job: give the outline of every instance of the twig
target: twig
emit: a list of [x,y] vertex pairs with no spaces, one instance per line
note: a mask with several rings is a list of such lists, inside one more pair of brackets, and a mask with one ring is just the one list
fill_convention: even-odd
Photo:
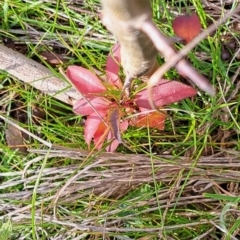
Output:
[[[240,4],[234,10],[227,13],[224,17],[219,19],[216,23],[214,23],[208,27],[205,31],[200,34],[190,42],[181,50],[177,54],[172,51],[168,48],[169,53],[166,54],[167,58],[167,62],[160,67],[151,77],[148,82],[148,94],[150,103],[153,109],[158,109],[155,105],[153,100],[152,95],[153,86],[158,83],[159,79],[161,79],[165,72],[176,65],[176,67],[181,73],[181,71],[189,77],[196,84],[203,90],[207,92],[211,95],[214,95],[214,90],[204,78],[199,79],[199,73],[197,76],[195,71],[186,65],[186,61],[181,58],[187,55],[190,50],[191,50],[202,40],[217,29],[220,25],[239,11],[240,11]],[[144,31],[152,40],[157,49],[162,52],[164,48],[160,45],[164,43],[164,47],[166,47],[166,40],[162,36],[160,32],[153,23],[149,22],[149,20],[143,18],[141,22],[134,24],[136,26],[140,29]]]

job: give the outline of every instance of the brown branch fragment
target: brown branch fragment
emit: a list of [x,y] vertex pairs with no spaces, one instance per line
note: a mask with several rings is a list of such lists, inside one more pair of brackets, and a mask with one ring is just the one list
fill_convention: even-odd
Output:
[[38,63],[13,50],[2,45],[0,45],[0,69],[7,72],[21,81],[30,85],[44,93],[53,96],[61,101],[71,105],[75,102],[81,98],[81,95],[67,83],[63,80],[59,78],[54,76],[52,72],[49,69]]

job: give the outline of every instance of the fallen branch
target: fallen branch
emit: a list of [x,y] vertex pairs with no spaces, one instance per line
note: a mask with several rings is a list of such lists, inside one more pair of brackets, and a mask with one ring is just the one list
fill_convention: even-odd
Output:
[[13,50],[2,45],[0,45],[0,70],[6,71],[6,72],[15,77],[19,80],[30,85],[44,93],[50,95],[59,100],[68,104],[73,105],[76,101],[80,99],[81,97],[80,93],[74,89],[66,82],[64,80],[57,77],[47,68],[33,60],[28,58],[21,54]]

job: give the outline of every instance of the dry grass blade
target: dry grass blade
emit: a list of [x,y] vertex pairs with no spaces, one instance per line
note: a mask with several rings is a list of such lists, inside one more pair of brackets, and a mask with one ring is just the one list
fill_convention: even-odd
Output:
[[0,114],[0,119],[4,120],[6,123],[10,124],[16,128],[17,129],[21,131],[34,138],[46,146],[48,146],[50,149],[52,146],[52,144],[51,143],[44,140],[35,135],[23,128],[13,121],[1,115]]
[[[183,157],[174,158],[171,156],[156,156],[153,161],[155,172],[153,176],[151,163],[148,157],[144,155],[106,154],[108,153],[100,154],[91,164],[83,163],[88,153],[87,151],[59,150],[46,151],[44,150],[31,150],[32,153],[35,152],[50,159],[56,158],[56,162],[66,159],[73,159],[82,164],[76,164],[63,167],[53,167],[43,169],[41,180],[37,190],[38,200],[36,203],[36,221],[47,221],[83,231],[108,232],[127,232],[131,230],[133,232],[156,232],[164,229],[157,228],[139,229],[117,227],[121,222],[129,220],[141,214],[148,214],[160,208],[163,209],[184,206],[194,204],[204,207],[210,204],[217,209],[218,201],[203,197],[204,192],[221,191],[221,185],[239,181],[239,173],[235,170],[240,168],[240,159],[237,153],[228,157],[224,156],[220,157],[215,156],[200,158],[196,166],[194,168],[188,158]],[[27,203],[31,198],[34,185],[32,183],[36,181],[40,170],[29,169],[25,171],[22,178],[23,172],[19,171],[4,173],[0,173],[0,177],[8,177],[8,180],[1,184],[0,189],[5,191],[0,196],[1,207],[0,212],[5,212],[0,218],[11,217],[13,221],[25,221],[31,218],[29,211],[32,205],[23,207],[5,203],[5,199],[9,198],[17,200],[24,199]],[[166,186],[172,183],[173,179],[177,177],[180,172],[182,172],[182,177],[175,190],[175,194],[179,195],[181,188],[181,184],[186,180],[185,188],[177,202],[169,202],[171,191],[168,187],[160,189],[157,197],[151,197],[148,201],[142,200],[139,196],[131,200],[136,203],[136,207],[144,207],[143,211],[135,213],[131,212],[131,206],[126,207],[125,210],[130,212],[126,216],[119,218],[114,217],[123,210],[115,209],[95,215],[95,207],[101,202],[110,198],[115,199],[123,198],[128,192],[133,190],[144,184],[152,184],[156,181],[161,183]],[[66,208],[78,200],[87,198],[92,195],[96,197],[91,199],[84,211],[86,211],[84,219],[79,219],[75,218],[66,222],[57,218],[52,218],[51,212],[52,206],[48,203],[58,196],[58,209]],[[165,226],[164,230],[171,229],[177,229],[181,227],[188,227],[210,223],[197,221],[190,224],[181,224],[173,226]],[[96,221],[101,218],[107,219],[104,228],[96,225]],[[23,185],[24,187],[21,192],[7,191],[17,185]],[[212,213],[215,217],[220,216],[221,212],[213,209]],[[66,179],[67,183],[63,189],[58,192],[62,185],[62,179]],[[186,178],[189,170],[193,170],[190,179]],[[41,215],[43,205],[48,214]],[[30,161],[34,162],[34,158]]]

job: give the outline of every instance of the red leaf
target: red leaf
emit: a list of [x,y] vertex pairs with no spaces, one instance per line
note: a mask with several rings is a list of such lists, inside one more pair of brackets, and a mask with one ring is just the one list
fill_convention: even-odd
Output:
[[120,123],[120,127],[121,133],[127,130],[129,125],[129,124],[128,120],[126,120]]
[[120,143],[117,139],[114,139],[113,138],[113,133],[110,131],[108,135],[107,141],[108,140],[109,140],[113,139],[114,140],[110,143],[112,144],[110,144],[106,147],[106,151],[109,152],[114,152],[117,148]]
[[106,131],[109,131],[110,132],[108,127],[103,123],[105,122],[101,122],[98,127],[97,130],[94,135],[94,144],[99,151],[101,149],[104,142],[107,137],[107,136],[109,133],[107,135]]
[[[89,102],[88,102],[83,98],[79,100],[78,101],[73,107],[73,111],[78,114],[81,115],[89,115],[96,111],[94,111],[94,109],[97,111],[106,110],[108,110],[112,102],[103,97],[87,97],[87,98]],[[89,103],[90,101],[91,105]]]
[[[112,131],[111,131],[108,133],[107,140],[111,140],[113,139],[113,140],[111,144],[107,146],[106,150],[107,152],[111,152],[115,151],[120,143],[117,139],[114,139],[112,138],[114,138],[114,135]],[[120,122],[120,127],[121,133],[125,131],[126,130],[127,130],[129,123],[128,125],[128,120],[123,121],[121,124]]]
[[[162,79],[164,80],[159,81],[159,84],[153,88],[153,94],[152,96],[156,106],[159,107],[173,103],[185,99],[185,98],[195,96],[197,91],[190,86],[184,84],[177,81],[170,81],[166,80]],[[148,100],[148,95],[147,90],[144,90],[135,95],[135,103],[140,107],[148,109],[151,109],[151,107]]]
[[89,70],[82,67],[76,66],[69,66],[67,69],[66,74],[71,81],[72,83],[80,93],[84,94],[101,93],[105,91],[106,89],[99,78]]
[[122,88],[122,84],[118,74],[119,72],[121,59],[120,61],[120,44],[116,44],[112,47],[112,51],[109,54],[107,58],[106,67],[106,73],[108,80],[111,84],[116,86],[120,89]]
[[140,127],[145,127],[156,128],[160,130],[164,130],[164,127],[166,116],[164,113],[155,112],[151,112],[143,115],[139,115],[136,119],[131,121],[131,125],[133,126]]
[[[85,121],[84,136],[85,140],[88,145],[90,145],[90,143],[93,137],[94,137],[94,143],[97,136],[102,136],[104,132],[104,131],[107,127],[102,120],[103,117],[106,116],[106,112],[99,111],[98,114],[94,112],[89,116],[87,118],[86,123]],[[103,139],[103,143],[104,141],[106,139]],[[101,117],[98,116],[100,115]]]
[[193,38],[199,34],[201,30],[201,25],[200,20],[197,14],[193,14],[191,15],[185,15],[179,16],[175,18],[172,24],[173,25],[173,29],[176,35],[181,38],[185,40],[187,41],[185,42],[190,42]]
[[[108,120],[105,118],[105,112],[100,111],[99,113],[102,118],[101,118],[95,113],[91,114],[87,119],[85,123],[84,136],[86,142],[89,146],[92,139],[94,140],[94,144],[98,150],[100,150],[105,140],[109,140],[107,141],[113,140],[112,142],[106,149],[107,152],[111,152],[115,151],[118,146],[120,142],[119,140],[115,139],[115,137],[113,131],[110,131],[109,132],[110,128],[107,126],[105,124],[102,120],[103,117],[106,122]],[[124,122],[120,123],[120,124],[119,128],[121,132],[125,131],[128,127],[128,122],[126,119]],[[109,131],[108,134],[106,131]]]

